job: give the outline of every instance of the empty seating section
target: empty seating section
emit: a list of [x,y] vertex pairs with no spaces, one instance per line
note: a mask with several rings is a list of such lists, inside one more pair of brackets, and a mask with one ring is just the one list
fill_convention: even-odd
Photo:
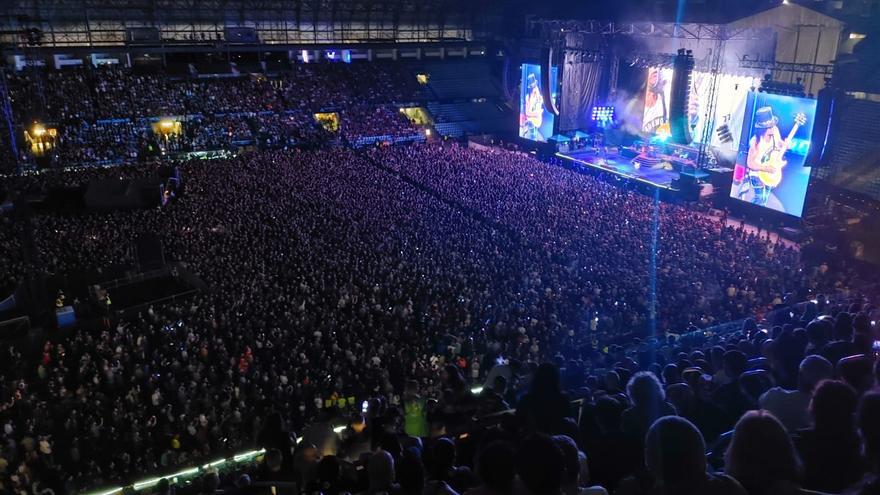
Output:
[[510,126],[513,120],[500,104],[492,102],[460,102],[458,103],[429,103],[428,108],[435,120],[435,128],[442,135],[456,137],[469,133],[499,132]]
[[443,63],[431,64],[421,67],[416,67],[416,72],[425,72],[428,76],[428,86],[436,100],[447,100],[471,98],[498,98],[500,94],[499,88],[490,75],[489,68],[485,63],[469,62],[461,63]]
[[835,109],[834,130],[826,155],[831,157],[827,165],[814,171],[817,177],[826,179],[839,186],[880,199],[880,128],[872,124],[880,110],[880,103],[866,100],[852,99],[839,103]]

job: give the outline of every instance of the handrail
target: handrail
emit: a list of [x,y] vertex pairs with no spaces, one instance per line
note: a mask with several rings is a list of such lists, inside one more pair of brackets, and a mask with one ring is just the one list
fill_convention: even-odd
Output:
[[87,493],[87,495],[112,495],[125,492],[138,492],[157,485],[161,480],[166,479],[175,484],[192,478],[211,469],[220,469],[224,466],[230,463],[241,464],[252,461],[265,453],[265,449],[259,449],[244,452],[222,459],[220,459],[197,466],[187,468],[172,474],[144,479],[127,485],[95,490]]
[[[194,478],[198,475],[204,473],[210,469],[219,469],[230,463],[242,464],[253,460],[265,453],[266,449],[259,449],[245,452],[204,464],[183,469],[175,473],[167,475],[148,478],[126,485],[86,492],[86,495],[112,495],[134,491],[138,492],[157,485],[161,480],[166,479],[175,484]],[[483,420],[498,418],[504,415],[515,413],[517,409],[508,409],[483,416],[478,419]],[[584,398],[571,400],[571,405],[576,405],[579,409],[583,406]],[[334,433],[339,434],[345,429],[347,425],[340,425],[333,428]],[[471,393],[476,395],[482,392],[483,387],[479,386],[471,388]],[[302,440],[302,436],[295,441],[298,445]],[[463,434],[468,432],[460,432]]]

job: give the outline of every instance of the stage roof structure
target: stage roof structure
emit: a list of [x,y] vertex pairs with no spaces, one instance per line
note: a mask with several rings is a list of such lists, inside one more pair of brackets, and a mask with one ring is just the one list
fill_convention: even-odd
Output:
[[794,83],[800,78],[807,94],[815,94],[825,85],[823,74],[798,70],[798,64],[816,66],[832,66],[838,55],[841,38],[845,28],[844,23],[837,19],[803,6],[791,3],[778,6],[730,23],[734,29],[751,29],[770,28],[776,33],[776,44],[773,62],[778,64],[773,74],[774,80]]
[[87,46],[119,46],[131,42],[133,37],[148,37],[162,43],[213,44],[230,40],[228,29],[235,29],[239,40],[252,43],[285,44],[469,41],[483,37],[492,5],[489,0],[145,0],[5,0],[0,13],[0,45],[62,47]]

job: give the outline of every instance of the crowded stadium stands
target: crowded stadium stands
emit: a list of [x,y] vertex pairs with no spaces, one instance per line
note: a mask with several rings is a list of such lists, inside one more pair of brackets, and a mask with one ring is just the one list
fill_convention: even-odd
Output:
[[[0,193],[0,493],[393,495],[880,494],[880,290],[876,268],[831,250],[810,257],[792,240],[710,205],[661,195],[636,182],[568,167],[552,153],[541,155],[499,143],[516,119],[489,65],[481,61],[363,61],[359,63],[280,62],[178,61],[151,75],[118,66],[9,71],[11,109],[28,137],[17,157],[4,153]],[[876,142],[869,102],[851,105],[853,138],[835,143],[830,170],[844,169],[857,159],[854,143]],[[119,207],[101,193],[112,189],[133,202]],[[500,136],[480,140],[455,139],[478,132]],[[179,278],[193,282],[176,291]]]

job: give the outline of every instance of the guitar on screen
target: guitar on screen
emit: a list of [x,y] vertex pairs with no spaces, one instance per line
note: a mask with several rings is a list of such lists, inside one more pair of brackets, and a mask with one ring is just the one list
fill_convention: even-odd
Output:
[[784,156],[791,144],[792,139],[796,134],[800,126],[806,125],[806,115],[802,113],[798,113],[795,117],[793,126],[787,137],[783,142],[781,147],[776,148],[769,152],[761,161],[768,170],[758,172],[758,175],[763,184],[768,187],[777,187],[780,183],[782,179],[782,169],[787,163]]

